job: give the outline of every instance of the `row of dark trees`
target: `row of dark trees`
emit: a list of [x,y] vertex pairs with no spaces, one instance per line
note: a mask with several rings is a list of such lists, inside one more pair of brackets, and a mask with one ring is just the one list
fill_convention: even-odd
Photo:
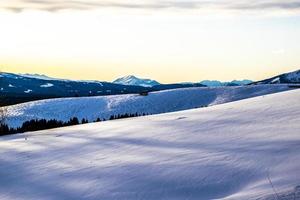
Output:
[[[74,117],[75,118],[71,118],[69,121],[65,122],[54,119],[47,120],[45,119],[37,119],[24,122],[21,127],[15,128],[10,127],[4,123],[0,124],[0,136],[3,135],[7,135],[11,134],[22,133],[30,131],[35,131],[49,129],[68,126],[74,125],[78,125],[80,123],[79,122],[78,118]],[[85,118],[83,121],[85,122]]]
[[[89,123],[88,119],[83,118],[80,122],[77,117],[72,117],[69,121],[65,122],[59,120],[53,119],[49,120],[43,119],[37,119],[24,122],[21,127],[15,128],[10,127],[6,124],[2,122],[0,122],[0,136],[27,132],[34,131],[43,130],[62,127]],[[134,113],[136,114],[126,114],[128,113],[124,114],[114,115],[110,116],[109,120],[121,119],[140,116],[144,116],[148,114],[143,113],[143,114]],[[98,122],[105,121],[105,119],[103,119],[97,118],[94,122]]]
[[109,120],[120,119],[129,118],[141,116],[150,115],[145,113],[140,114],[136,113],[135,114],[131,114],[125,113],[126,114],[111,115],[109,119]]

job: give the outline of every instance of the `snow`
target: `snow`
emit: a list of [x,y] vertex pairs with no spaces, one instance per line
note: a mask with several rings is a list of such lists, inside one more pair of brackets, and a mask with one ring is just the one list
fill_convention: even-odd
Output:
[[24,93],[28,93],[27,94],[32,92],[32,90],[30,89],[28,89],[24,91]]
[[278,77],[276,78],[275,78],[270,82],[273,83],[280,83],[280,78]]
[[53,78],[45,75],[37,74],[22,74],[4,73],[2,71],[1,76],[1,77],[14,78],[14,79],[23,78],[31,78],[43,80],[52,81],[57,81],[70,82],[74,82],[87,83],[85,84],[91,83],[100,84],[98,85],[103,86],[102,82],[95,80],[73,80],[57,78]]
[[51,83],[45,83],[47,84],[40,85],[40,87],[45,88],[53,87],[55,85]]
[[261,85],[257,86],[224,87],[212,88],[192,88],[171,90],[151,93],[147,96],[141,96],[137,94],[94,97],[72,98],[53,99],[31,102],[8,107],[8,117],[6,121],[10,126],[14,127],[21,126],[23,122],[33,119],[52,119],[54,118],[58,120],[67,121],[72,117],[85,118],[92,122],[98,118],[104,119],[109,119],[111,115],[124,114],[126,113],[131,114],[139,113],[137,114],[156,114],[195,108],[219,104],[251,97],[288,90],[288,86],[284,85]]
[[18,74],[19,76],[27,78],[32,78],[44,80],[61,80],[63,79],[58,79],[49,77],[45,75],[37,74],[30,74],[26,73],[28,74]]
[[128,75],[130,76],[124,76],[126,77],[119,78],[114,81],[113,82],[113,83],[125,85],[133,85],[147,87],[151,87],[155,85],[157,85],[161,84],[157,82],[157,81],[149,79],[144,79],[138,78],[132,75]]
[[294,82],[299,83],[300,81],[300,70],[296,70],[298,71],[291,72],[286,74],[285,77],[287,79],[291,81],[292,82]]
[[[49,200],[78,199],[96,200],[100,199],[111,200],[127,199],[160,200],[174,200],[178,199],[197,200],[219,199],[230,200],[269,200],[282,199],[287,200],[300,199],[300,147],[300,90],[293,90],[210,107],[159,115],[103,122],[37,132],[0,137],[0,200],[23,200],[44,199]],[[274,197],[274,189],[280,198]],[[282,193],[288,198],[281,198]]]
[[81,82],[85,84],[87,84],[92,83],[97,84],[101,86],[103,86],[102,82],[94,80],[85,80],[87,81],[83,80],[77,80],[73,82]]

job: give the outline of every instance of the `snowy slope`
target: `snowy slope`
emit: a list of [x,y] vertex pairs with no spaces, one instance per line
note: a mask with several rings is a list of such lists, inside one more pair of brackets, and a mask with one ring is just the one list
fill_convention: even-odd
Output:
[[116,84],[129,85],[133,85],[147,87],[151,87],[155,85],[159,85],[160,83],[154,80],[148,79],[142,79],[132,75],[128,75],[130,76],[124,76],[126,77],[119,78],[112,82]]
[[208,88],[193,88],[172,90],[150,93],[148,96],[132,95],[103,96],[99,97],[73,98],[54,99],[31,102],[8,107],[8,118],[6,122],[9,125],[13,127],[21,126],[23,122],[33,119],[55,119],[64,121],[68,121],[72,117],[85,118],[91,121],[95,121],[98,117],[107,119],[112,115],[129,113],[127,114],[132,114],[136,113],[141,114],[155,114],[182,110],[224,103],[251,97],[287,90],[289,88],[284,85],[260,85],[258,86],[230,87]]
[[[127,199],[162,200],[203,200],[214,199],[237,200],[257,199],[264,200],[300,200],[300,90],[289,91],[206,108],[130,119],[110,121],[52,130],[1,137],[0,142],[0,200],[26,200],[41,199],[52,200],[79,199],[96,200],[100,199],[111,200]],[[279,197],[274,196],[276,191]],[[287,198],[281,197],[283,193]]]
[[293,84],[300,84],[300,70],[297,70],[295,71],[283,74],[267,79],[260,81],[252,83],[254,84],[278,84],[283,83],[288,84],[286,83]]

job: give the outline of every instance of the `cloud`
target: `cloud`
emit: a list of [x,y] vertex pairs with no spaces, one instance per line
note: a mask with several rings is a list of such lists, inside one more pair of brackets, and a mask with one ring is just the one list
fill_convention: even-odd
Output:
[[299,9],[300,7],[300,1],[272,1],[274,2],[270,1],[269,2],[251,3],[244,3],[239,5],[235,5],[230,8],[234,8],[233,9],[257,10],[276,9],[291,10]]
[[274,50],[272,53],[277,55],[281,55],[286,53],[286,50],[284,49],[276,49],[278,50]]
[[300,11],[300,0],[231,0],[138,0],[134,1],[130,0],[65,0],[11,0],[6,2],[0,2],[0,8],[4,9],[8,9],[17,12],[21,11],[25,9],[34,9],[52,11],[57,11],[66,9],[83,10],[89,9],[110,8],[133,9],[197,9],[202,10],[200,9],[235,10],[241,11],[254,10],[271,10]]

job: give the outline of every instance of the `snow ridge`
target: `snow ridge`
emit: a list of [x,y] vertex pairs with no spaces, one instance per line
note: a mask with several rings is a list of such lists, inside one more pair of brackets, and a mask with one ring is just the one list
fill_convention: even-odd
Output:
[[13,127],[21,126],[23,122],[33,119],[54,119],[66,121],[73,117],[84,118],[94,122],[98,117],[102,119],[109,119],[111,115],[126,114],[144,114],[156,114],[183,110],[209,106],[239,100],[256,96],[268,94],[288,90],[289,88],[285,85],[260,85],[258,86],[222,87],[214,88],[191,88],[170,90],[151,93],[147,96],[143,96],[136,94],[122,95],[76,98],[68,98],[52,99],[32,102],[11,106],[8,107],[8,115],[7,124]]

